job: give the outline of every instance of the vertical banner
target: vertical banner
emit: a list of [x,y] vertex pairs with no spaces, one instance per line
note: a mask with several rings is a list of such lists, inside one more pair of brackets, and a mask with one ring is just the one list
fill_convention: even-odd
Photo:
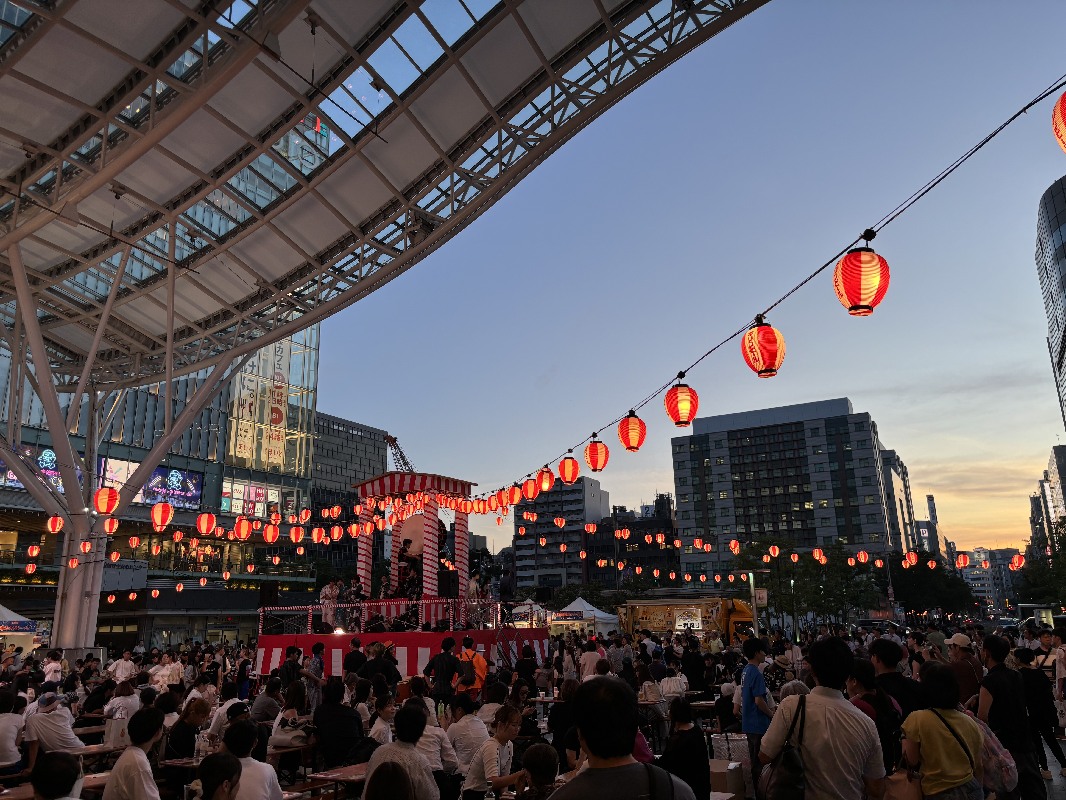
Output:
[[288,390],[292,343],[291,339],[286,338],[275,343],[266,351],[270,358],[269,371],[263,374],[268,378],[269,391],[268,396],[268,428],[264,445],[266,466],[277,465],[283,467],[285,458],[285,436],[288,408]]

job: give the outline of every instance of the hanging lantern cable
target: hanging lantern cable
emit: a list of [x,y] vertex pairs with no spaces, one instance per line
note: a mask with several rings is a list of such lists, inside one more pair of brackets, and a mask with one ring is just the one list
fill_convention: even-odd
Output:
[[[752,321],[730,334],[706,351],[685,369],[678,372],[677,381],[683,380],[685,375],[713,354],[748,331],[752,325],[767,315],[826,270],[837,263],[847,252],[862,242],[869,244],[877,234],[911,208],[1008,127],[1032,108],[1066,87],[1066,74],[1062,76],[1028,102],[878,221],[769,305]],[[631,408],[637,412],[675,384],[673,379],[659,387]],[[623,414],[597,430],[593,435],[597,435],[618,424],[627,415]],[[576,443],[570,450],[580,447],[592,440],[592,435]],[[550,461],[556,461],[565,456],[565,452]]]

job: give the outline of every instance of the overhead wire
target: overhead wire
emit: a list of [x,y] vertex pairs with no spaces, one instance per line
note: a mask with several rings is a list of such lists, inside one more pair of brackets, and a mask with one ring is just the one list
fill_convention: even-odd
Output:
[[[938,186],[1018,119],[1034,107],[1056,93],[1066,88],[1066,73],[1026,103],[985,136],[955,159],[859,236],[770,303],[758,316],[765,316],[793,296],[827,269],[835,264],[861,241],[873,239],[876,234],[895,221]],[[716,343],[697,358],[686,368],[678,372],[678,380],[730,342],[743,335],[750,329],[754,319]],[[630,408],[638,410],[657,398],[674,384],[674,379],[670,379]],[[544,462],[545,466],[559,460],[591,440],[594,436],[589,436],[570,447],[563,453]],[[594,431],[597,436],[621,422],[627,415],[623,414]],[[522,480],[536,474],[534,470],[513,483],[517,485]],[[487,496],[499,490],[485,492],[482,496]]]

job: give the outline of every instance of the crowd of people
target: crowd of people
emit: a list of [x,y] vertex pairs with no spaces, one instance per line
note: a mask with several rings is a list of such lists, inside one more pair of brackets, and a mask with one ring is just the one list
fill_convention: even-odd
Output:
[[[1048,754],[1066,776],[1059,715],[1066,683],[1065,631],[942,631],[932,626],[923,631],[815,629],[797,643],[778,631],[763,637],[682,632],[660,637],[647,630],[601,637],[574,633],[552,637],[546,659],[526,645],[508,668],[487,660],[469,635],[459,641],[448,635],[419,675],[403,676],[386,642],[352,640],[340,674],[326,675],[321,641],[305,653],[291,646],[282,665],[269,676],[254,676],[249,649],[190,644],[176,651],[128,650],[103,664],[91,653],[71,663],[60,650],[16,659],[5,667],[0,695],[0,781],[30,780],[41,799],[68,797],[82,768],[68,753],[90,742],[76,731],[112,719],[129,739],[108,776],[103,800],[176,796],[190,776],[166,762],[197,757],[200,796],[220,800],[280,800],[283,785],[297,781],[309,755],[320,769],[366,763],[365,799],[482,800],[491,792],[514,791],[521,800],[648,797],[708,798],[716,736],[741,740],[757,798],[788,774],[785,752],[801,754],[806,800],[880,798],[891,783],[916,782],[922,796],[942,800],[983,800],[987,795],[1038,800],[1047,796]],[[267,749],[301,743],[309,744],[267,764]]]

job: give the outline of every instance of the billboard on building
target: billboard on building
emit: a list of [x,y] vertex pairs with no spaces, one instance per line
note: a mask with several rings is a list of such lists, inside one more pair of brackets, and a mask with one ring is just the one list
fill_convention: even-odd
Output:
[[292,339],[286,338],[260,350],[257,357],[250,360],[234,379],[231,404],[231,423],[230,446],[227,460],[234,464],[258,470],[268,470],[271,466],[285,472],[285,464],[289,395],[289,376],[292,357]]

